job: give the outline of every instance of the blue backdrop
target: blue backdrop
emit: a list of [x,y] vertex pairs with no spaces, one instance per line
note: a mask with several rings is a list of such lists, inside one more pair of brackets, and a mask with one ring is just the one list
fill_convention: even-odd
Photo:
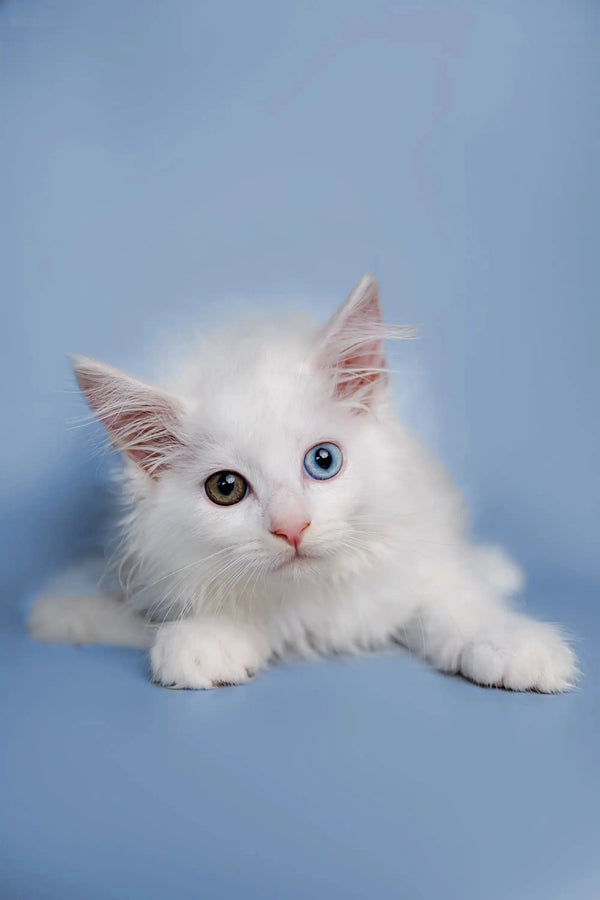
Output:
[[[157,830],[152,815],[168,821],[169,873],[180,872],[180,896],[237,896],[241,883],[261,896],[374,896],[377,872],[381,896],[521,897],[599,896],[592,854],[600,831],[591,800],[597,790],[593,684],[598,637],[596,580],[600,574],[598,280],[600,5],[592,0],[397,2],[326,0],[322,3],[123,0],[6,0],[0,7],[2,369],[1,596],[11,742],[4,740],[15,803],[7,881],[16,896],[59,896],[92,877],[86,897],[135,897],[168,890],[140,848]],[[529,608],[561,618],[582,638],[588,690],[565,698],[520,697],[477,691],[402,660],[376,659],[347,670],[337,664],[279,672],[243,693],[177,696],[151,690],[135,652],[36,647],[26,641],[19,602],[45,575],[97,542],[106,509],[98,429],[73,427],[83,411],[65,355],[77,351],[137,370],[158,338],[198,318],[213,323],[239,301],[283,307],[309,302],[327,316],[366,269],[379,275],[387,318],[421,325],[422,341],[403,349],[397,401],[443,457],[471,500],[478,532],[503,541],[528,569],[533,584]],[[226,780],[206,800],[216,825],[200,836],[212,849],[192,879],[186,830],[194,820],[187,783],[204,792],[204,764]],[[129,848],[107,888],[92,846],[117,854],[104,829],[117,816],[116,833]],[[452,736],[476,732],[478,715],[488,722],[490,768],[477,770],[469,744]],[[292,788],[273,761],[273,716],[298,739],[280,748],[293,762]],[[39,733],[49,742],[51,782],[28,795]],[[94,838],[80,847],[81,869],[70,870],[51,840],[82,841],[80,827]],[[221,766],[260,793],[239,810],[227,791],[246,791],[225,778]],[[567,852],[560,827],[543,831],[553,813],[578,823]],[[198,722],[208,743],[202,765],[188,741]],[[94,788],[83,762],[61,756],[68,740],[99,774]],[[147,720],[137,733],[126,713],[135,699]],[[121,778],[117,813],[101,788]],[[230,748],[247,724],[247,760]],[[367,868],[342,870],[361,845]],[[431,747],[450,740],[447,769]],[[325,818],[311,830],[313,792]],[[119,751],[96,759],[98,741]],[[392,831],[408,852],[397,859]],[[523,738],[532,715],[541,730]],[[31,860],[31,840],[48,848]],[[97,828],[81,810],[97,809]],[[477,863],[463,849],[475,840]],[[517,810],[502,804],[513,789]],[[555,811],[545,790],[558,794]],[[74,769],[77,788],[65,788]]]

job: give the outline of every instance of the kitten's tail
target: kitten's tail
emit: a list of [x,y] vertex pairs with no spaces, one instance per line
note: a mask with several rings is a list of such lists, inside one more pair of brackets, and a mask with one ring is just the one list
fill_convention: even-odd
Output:
[[121,600],[116,597],[108,595],[99,595],[94,597],[42,596],[36,603],[31,612],[27,627],[32,638],[39,641],[65,643],[78,645],[94,643],[146,648],[151,645],[156,626],[146,623],[142,617],[128,611]]
[[95,643],[134,647],[149,647],[152,643],[156,627],[148,623],[139,615],[127,609],[118,593],[98,593],[90,583],[88,563],[68,570],[57,582],[48,586],[31,611],[27,625],[29,633],[35,640],[79,645]]

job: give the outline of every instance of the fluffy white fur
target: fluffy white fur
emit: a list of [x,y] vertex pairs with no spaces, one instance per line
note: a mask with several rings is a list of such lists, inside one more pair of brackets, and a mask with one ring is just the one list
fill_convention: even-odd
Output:
[[[384,336],[405,337],[404,331],[382,325],[376,280],[366,275],[327,326],[274,323],[210,339],[170,383],[159,389],[95,361],[77,358],[74,369],[88,401],[127,460],[122,484],[126,503],[120,560],[123,597],[43,598],[33,610],[29,625],[32,635],[39,639],[148,645],[154,681],[175,688],[205,688],[245,682],[276,657],[362,651],[398,641],[446,672],[459,672],[475,682],[518,690],[564,691],[577,679],[574,655],[557,626],[530,620],[507,604],[523,583],[519,568],[498,548],[476,545],[468,538],[462,500],[440,466],[398,420],[392,406],[383,351]],[[216,506],[205,493],[205,480],[220,469],[241,473],[251,487],[245,499],[230,507]],[[341,471],[329,480],[312,480],[302,467],[306,450],[324,440],[339,445],[345,458]],[[281,521],[306,524],[298,550],[274,531]]]

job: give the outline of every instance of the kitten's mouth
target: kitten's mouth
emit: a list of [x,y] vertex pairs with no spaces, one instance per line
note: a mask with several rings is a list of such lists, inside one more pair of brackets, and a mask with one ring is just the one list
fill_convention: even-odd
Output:
[[302,550],[295,550],[291,556],[289,556],[276,565],[275,570],[279,571],[287,569],[292,569],[295,567],[316,559],[314,555],[307,553]]

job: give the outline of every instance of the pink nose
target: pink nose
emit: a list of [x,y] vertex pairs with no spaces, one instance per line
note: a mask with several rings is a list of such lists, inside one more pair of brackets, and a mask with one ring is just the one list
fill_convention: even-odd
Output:
[[302,523],[278,523],[272,527],[272,534],[283,538],[288,544],[296,549],[300,543],[304,531],[311,523],[307,521]]

